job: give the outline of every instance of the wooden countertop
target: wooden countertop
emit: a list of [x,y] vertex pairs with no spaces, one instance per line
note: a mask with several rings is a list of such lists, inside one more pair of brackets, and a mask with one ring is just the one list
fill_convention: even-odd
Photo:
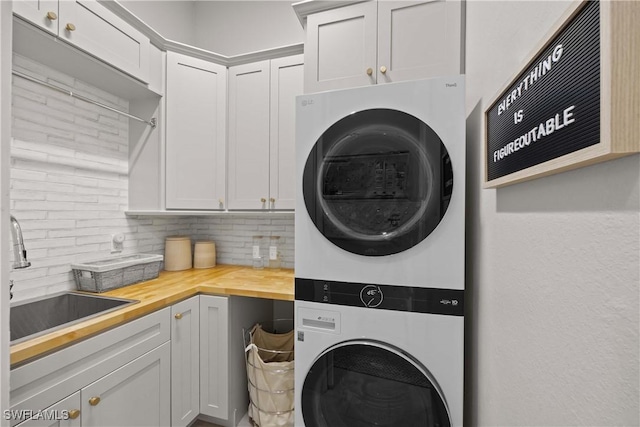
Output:
[[161,271],[158,278],[106,292],[100,295],[137,300],[141,302],[108,313],[11,346],[10,351],[11,366],[16,365],[67,346],[83,339],[168,306],[182,300],[201,293],[206,294],[253,297],[290,301],[294,301],[294,275],[291,269],[265,269],[259,270],[243,266],[222,265],[207,269],[193,269],[176,272]]

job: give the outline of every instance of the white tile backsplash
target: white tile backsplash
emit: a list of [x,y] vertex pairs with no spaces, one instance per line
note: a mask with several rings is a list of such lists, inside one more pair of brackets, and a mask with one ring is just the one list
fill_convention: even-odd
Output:
[[[112,112],[70,97],[48,88],[14,76],[13,83],[10,208],[12,213],[20,222],[31,267],[10,272],[14,283],[14,301],[76,288],[70,267],[72,263],[111,256],[111,234],[125,233],[124,253],[163,253],[165,237],[171,235],[188,235],[193,240],[212,240],[216,242],[217,262],[223,264],[251,265],[253,235],[279,236],[279,252],[283,267],[293,268],[294,223],[293,216],[271,215],[258,216],[237,214],[225,216],[172,217],[125,216],[128,200],[128,119]],[[127,101],[25,58],[14,55],[14,69],[39,78],[51,81],[81,95],[120,109],[128,110]]]

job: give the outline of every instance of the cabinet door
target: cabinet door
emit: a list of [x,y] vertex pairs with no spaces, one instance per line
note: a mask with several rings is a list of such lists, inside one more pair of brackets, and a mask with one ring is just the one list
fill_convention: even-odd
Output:
[[34,414],[34,417],[19,424],[15,427],[81,427],[80,409],[81,399],[79,391],[51,406],[40,413]]
[[133,27],[102,6],[95,0],[64,0],[59,2],[59,37],[92,55],[146,83],[149,77],[149,54],[150,40]]
[[271,60],[271,89],[270,148],[270,209],[295,209],[295,97],[303,93],[303,55],[292,56]]
[[186,426],[199,415],[199,376],[200,372],[199,359],[200,355],[199,350],[199,297],[195,296],[172,306],[171,349],[171,426],[176,427]]
[[226,67],[172,52],[167,53],[166,125],[166,209],[222,209],[225,195],[226,87]]
[[170,342],[167,342],[91,384],[81,390],[81,418],[83,427],[98,426],[170,426]]
[[409,1],[378,1],[378,53],[377,82],[381,83],[460,74],[462,61],[461,36],[462,6],[459,0],[434,0],[421,2]]
[[13,0],[13,12],[28,21],[46,31],[55,35],[58,35],[58,23],[59,21],[58,0]]
[[270,65],[268,60],[229,68],[229,140],[228,209],[268,209],[269,195],[269,132],[270,100],[269,79]]
[[[225,420],[228,419],[228,387],[229,383],[228,370],[228,347],[229,343],[228,330],[228,297],[200,295],[200,413]],[[236,332],[241,335],[241,330]]]
[[369,85],[376,83],[376,14],[376,2],[364,2],[311,15],[307,19],[307,37],[304,56],[305,93],[317,92],[326,90]]

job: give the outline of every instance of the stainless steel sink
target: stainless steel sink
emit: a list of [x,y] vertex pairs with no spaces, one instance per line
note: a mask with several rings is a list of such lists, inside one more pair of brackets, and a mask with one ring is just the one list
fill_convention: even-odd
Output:
[[18,343],[96,316],[139,302],[139,301],[126,299],[70,292],[66,292],[38,299],[15,303],[10,306],[10,328],[11,344]]

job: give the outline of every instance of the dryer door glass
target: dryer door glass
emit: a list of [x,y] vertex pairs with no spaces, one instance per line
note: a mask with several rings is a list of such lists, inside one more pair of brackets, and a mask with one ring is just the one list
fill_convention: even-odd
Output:
[[334,244],[350,252],[367,256],[382,256],[401,252],[421,242],[435,229],[445,215],[453,189],[453,173],[449,154],[435,131],[416,117],[400,111],[387,109],[372,109],[354,113],[333,124],[317,141],[307,159],[303,173],[303,191],[306,208],[317,229]]
[[403,426],[446,427],[450,426],[450,418],[439,390],[430,374],[419,364],[396,349],[377,343],[359,343],[344,343],[330,349],[321,355],[311,368],[305,379],[301,396],[301,407],[305,425],[309,427],[356,427],[375,426],[380,427]]

